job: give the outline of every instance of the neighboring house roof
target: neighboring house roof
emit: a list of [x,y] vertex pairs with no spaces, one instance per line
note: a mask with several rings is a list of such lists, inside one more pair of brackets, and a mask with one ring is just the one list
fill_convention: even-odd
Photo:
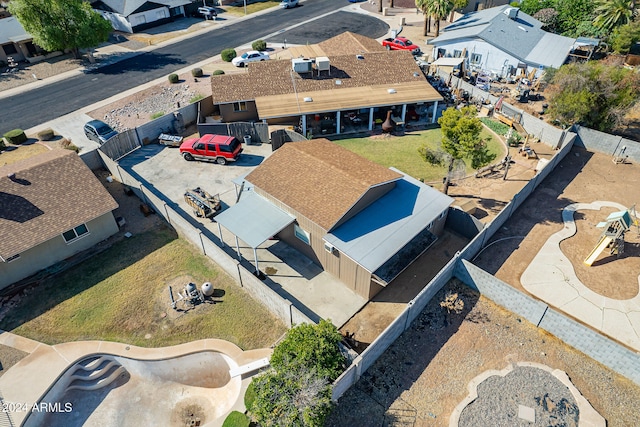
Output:
[[300,57],[305,57],[309,58],[335,55],[352,55],[366,53],[387,51],[383,45],[375,40],[365,36],[347,31],[336,36],[314,45],[307,45],[293,46],[289,47],[289,52],[293,58]]
[[516,19],[511,19],[504,13],[513,7],[506,5],[493,8],[467,14],[445,28],[440,36],[429,41],[429,43],[438,46],[449,42],[467,39],[479,38],[523,62],[533,65],[543,65],[549,67],[558,67],[563,64],[576,39],[548,33],[541,29],[542,23],[519,10]]
[[[391,86],[400,83],[411,83],[418,80],[426,82],[425,78],[410,52],[406,51],[389,51],[385,51],[362,54],[363,59],[357,59],[356,55],[329,56],[331,68],[330,72],[322,71],[319,77],[314,70],[314,76],[299,74],[291,71],[291,60],[274,60],[252,63],[246,73],[216,76],[212,81],[212,95],[214,104],[251,100],[261,97],[295,93],[332,90],[340,90],[348,88],[382,85]],[[436,99],[443,99],[434,91]],[[342,82],[339,86],[335,84],[336,79]]]
[[10,43],[33,39],[29,33],[27,33],[19,22],[16,17],[12,16],[0,20],[0,45]]
[[435,236],[425,229],[429,223],[433,222],[453,203],[454,199],[404,174],[396,169],[390,168],[403,175],[396,183],[393,189],[371,204],[345,223],[324,237],[326,241],[387,283],[392,280],[432,243],[436,240]]
[[[95,3],[97,8],[101,2],[112,12],[117,13],[126,17],[138,11],[142,8],[142,11],[147,10],[151,10],[155,8],[159,8],[165,6],[171,8],[189,4],[192,3],[188,0],[155,0],[151,2],[147,0],[101,0]],[[104,9],[101,6],[100,9]]]
[[103,215],[118,207],[116,202],[75,152],[62,149],[57,149],[31,157],[22,161],[0,167],[0,245],[0,256],[5,260],[60,235],[64,232]]
[[286,143],[247,176],[246,180],[285,205],[308,218],[326,230],[330,230],[355,204],[372,187],[400,179],[402,175],[351,152],[325,139],[317,139],[309,141]]

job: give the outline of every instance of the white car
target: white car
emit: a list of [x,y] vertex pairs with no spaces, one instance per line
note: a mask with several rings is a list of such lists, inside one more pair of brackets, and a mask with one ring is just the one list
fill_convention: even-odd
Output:
[[281,8],[287,9],[290,8],[294,7],[298,5],[298,0],[282,0],[280,4]]
[[265,52],[255,51],[248,51],[240,56],[232,59],[232,64],[238,67],[245,67],[248,63],[253,62],[265,61],[270,59],[269,54]]

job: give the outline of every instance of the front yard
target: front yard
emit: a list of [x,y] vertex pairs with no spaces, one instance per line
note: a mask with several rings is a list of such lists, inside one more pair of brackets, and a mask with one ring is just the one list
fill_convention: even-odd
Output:
[[[146,347],[168,346],[206,338],[218,338],[233,342],[245,350],[271,346],[286,330],[286,326],[243,290],[211,261],[186,241],[178,238],[173,231],[163,225],[160,229],[149,231],[118,242],[111,247],[70,270],[31,289],[0,321],[0,328],[30,338],[50,344],[79,340],[101,340],[116,341]],[[176,311],[171,308],[168,287],[173,285],[174,295],[190,281],[200,286],[205,281],[211,282],[215,289],[214,298],[187,311]],[[179,303],[178,308],[186,307]]]
[[[426,183],[440,183],[446,174],[446,167],[433,166],[425,162],[418,153],[419,148],[426,145],[432,149],[439,149],[441,142],[441,130],[437,128],[414,132],[408,132],[403,136],[395,136],[377,135],[370,137],[365,137],[334,140],[335,143],[377,163],[387,167],[394,167],[417,179],[422,180]],[[484,139],[489,138],[488,147],[490,152],[496,154],[495,162],[500,161],[506,154],[506,146],[485,128],[480,135]],[[470,174],[474,171],[470,166],[470,162],[467,162],[466,174]]]

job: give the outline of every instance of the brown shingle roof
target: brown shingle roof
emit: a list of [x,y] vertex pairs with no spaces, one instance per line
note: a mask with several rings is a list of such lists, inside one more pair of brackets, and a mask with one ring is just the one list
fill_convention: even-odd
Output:
[[[404,51],[385,51],[364,53],[364,59],[357,59],[356,55],[329,56],[331,64],[330,73],[323,71],[319,77],[317,72],[304,74],[291,72],[291,60],[275,60],[253,63],[249,66],[247,73],[216,76],[212,80],[212,98],[214,104],[253,100],[259,97],[300,92],[309,92],[325,90],[338,90],[342,88],[364,87],[387,84],[391,85],[395,84],[420,80],[427,81],[410,52]],[[342,85],[336,85],[335,80],[340,80]]]
[[[4,259],[25,251],[79,225],[87,222],[117,208],[116,202],[75,152],[58,148],[25,160],[0,167],[0,243],[0,256]],[[15,173],[13,177],[8,176]]]
[[381,52],[386,51],[386,48],[382,46],[382,44],[371,38],[350,32],[345,32],[341,34],[317,44],[319,48],[326,53],[325,56],[334,55],[353,55],[361,53],[374,52]]
[[261,190],[328,230],[360,199],[367,190],[373,186],[399,179],[402,175],[368,160],[325,139],[316,139],[309,141],[286,143],[245,178]]

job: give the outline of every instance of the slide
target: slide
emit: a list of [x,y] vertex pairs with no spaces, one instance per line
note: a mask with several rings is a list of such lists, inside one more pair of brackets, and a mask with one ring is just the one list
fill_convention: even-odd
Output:
[[591,266],[592,264],[598,257],[601,253],[613,240],[613,238],[608,236],[604,236],[598,244],[584,261],[587,266]]

